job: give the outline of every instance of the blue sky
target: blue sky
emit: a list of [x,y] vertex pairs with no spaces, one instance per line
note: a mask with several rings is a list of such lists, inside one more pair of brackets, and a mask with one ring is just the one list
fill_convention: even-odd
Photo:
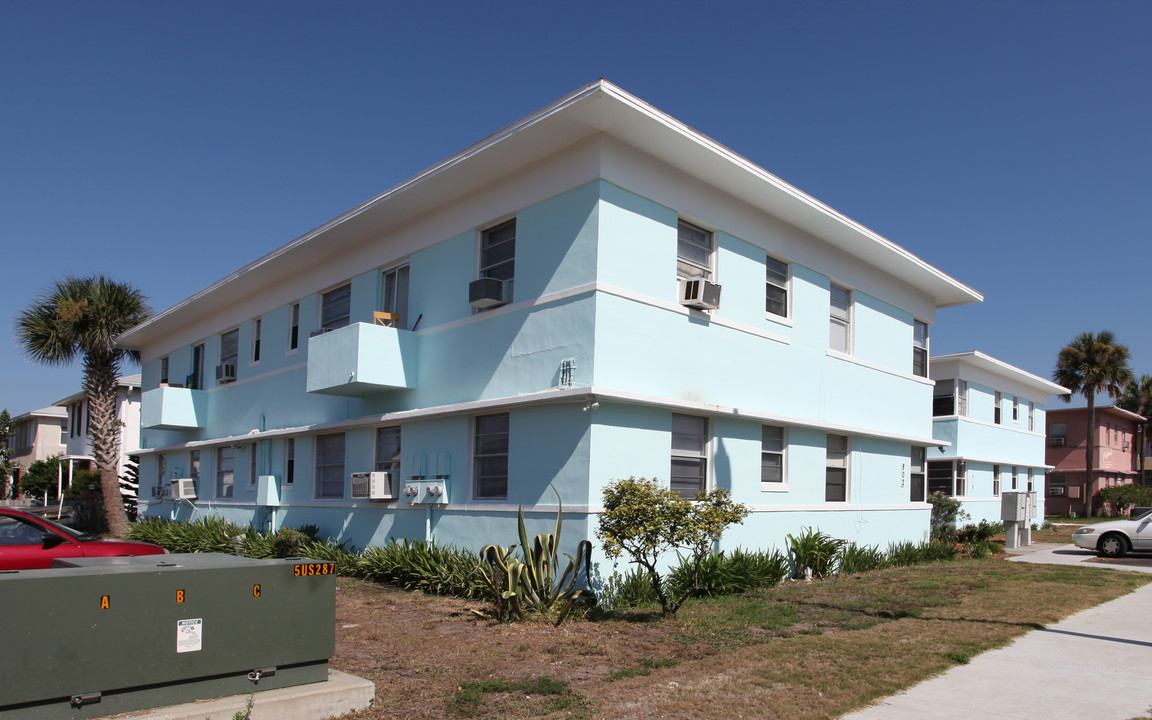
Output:
[[590,81],[605,77],[984,293],[984,304],[941,311],[932,330],[933,353],[976,349],[1047,378],[1059,349],[1081,331],[1111,330],[1131,348],[1136,373],[1152,373],[1152,339],[1147,330],[1148,209],[1152,199],[1152,2],[709,2],[296,2],[77,2],[6,0],[0,4],[0,245],[5,260],[0,302],[6,319],[0,347],[0,405],[14,414],[45,406],[80,389],[80,365],[56,370],[32,365],[15,345],[11,319],[57,277],[100,273],[134,284],[163,310],[248,262]]

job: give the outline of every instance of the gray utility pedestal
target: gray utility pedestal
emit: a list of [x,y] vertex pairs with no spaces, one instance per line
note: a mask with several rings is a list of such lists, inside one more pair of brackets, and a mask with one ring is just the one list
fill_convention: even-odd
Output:
[[1006,549],[1012,549],[1031,544],[1031,526],[1036,513],[1036,492],[1008,491],[1002,493],[1002,519],[1004,523],[1006,532]]
[[299,559],[259,560],[219,554],[176,554],[127,558],[84,558],[66,561],[68,567],[0,573],[0,631],[5,650],[0,666],[0,716],[7,720],[77,720],[204,699],[326,681],[335,643],[335,566],[331,563]]

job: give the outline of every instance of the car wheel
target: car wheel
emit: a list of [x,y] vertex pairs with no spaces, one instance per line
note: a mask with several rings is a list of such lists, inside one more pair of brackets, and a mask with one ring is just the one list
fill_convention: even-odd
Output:
[[1120,535],[1114,533],[1103,536],[1098,543],[1098,551],[1102,556],[1115,558],[1120,557],[1128,551],[1128,542],[1126,538]]

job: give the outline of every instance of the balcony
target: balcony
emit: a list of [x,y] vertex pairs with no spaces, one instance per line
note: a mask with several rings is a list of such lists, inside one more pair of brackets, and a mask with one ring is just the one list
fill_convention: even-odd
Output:
[[141,399],[141,428],[146,429],[177,430],[204,428],[206,424],[207,412],[207,395],[205,391],[179,387],[162,386],[143,393]]
[[416,335],[412,332],[382,325],[363,323],[356,323],[309,338],[308,348],[307,391],[311,393],[358,397],[381,391],[414,387],[417,349]]

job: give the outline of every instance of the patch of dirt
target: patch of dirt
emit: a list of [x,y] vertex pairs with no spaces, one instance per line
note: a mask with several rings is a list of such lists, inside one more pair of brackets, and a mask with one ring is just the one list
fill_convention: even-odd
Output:
[[[400,718],[509,717],[603,717],[594,707],[612,707],[614,717],[645,718],[646,696],[654,680],[642,671],[661,661],[676,661],[676,666],[656,669],[662,689],[687,686],[716,671],[707,669],[707,652],[700,648],[687,648],[671,641],[659,616],[642,616],[629,620],[596,621],[570,620],[558,627],[539,620],[502,624],[476,617],[470,610],[484,608],[481,602],[423,595],[374,584],[342,581],[336,591],[336,650],[330,664],[333,668],[369,679],[376,684],[375,706],[350,717],[369,719]],[[476,715],[454,710],[453,702],[464,683],[498,679],[510,681],[532,680],[545,675],[566,684],[584,704],[565,710],[555,710],[555,698],[502,698],[500,708],[486,707],[494,702],[489,695]]]

